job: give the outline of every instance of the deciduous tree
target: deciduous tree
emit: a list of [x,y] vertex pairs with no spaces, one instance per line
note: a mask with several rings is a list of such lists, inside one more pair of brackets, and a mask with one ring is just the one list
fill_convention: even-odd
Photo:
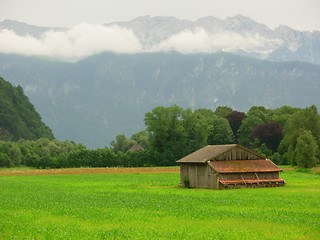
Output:
[[214,144],[212,145],[219,144],[229,144],[234,142],[234,136],[231,128],[227,120],[224,118],[218,116],[214,116],[211,123],[212,127],[208,137],[208,144]]
[[265,144],[266,144],[267,148],[268,148],[274,152],[276,152],[278,148],[279,144],[282,139],[283,135],[283,127],[278,123],[269,121],[260,125],[259,125],[255,128],[253,130],[250,135],[251,142],[252,141],[256,140],[254,139],[259,139],[260,143]]
[[297,166],[299,167],[306,168],[310,168],[316,166],[317,160],[318,150],[318,146],[316,140],[312,134],[311,131],[305,130],[303,130],[297,139],[297,143],[294,152],[294,157],[296,158]]
[[182,123],[183,117],[183,112],[184,112],[182,108],[175,105],[170,107],[166,107],[160,106],[155,108],[150,112],[146,113],[145,118],[145,123],[147,127],[148,134],[150,135],[150,146],[161,154],[165,155],[167,160],[173,163],[176,159],[182,157],[182,153],[186,146],[187,133],[184,128]]
[[284,128],[284,136],[281,142],[281,149],[280,154],[286,154],[289,161],[292,165],[297,165],[297,158],[295,158],[295,152],[297,143],[297,139],[298,139],[302,132],[306,130],[310,132],[314,138],[317,144],[317,153],[318,153],[317,157],[319,158],[320,133],[320,117],[315,106],[312,106],[305,109],[300,110],[293,114],[287,121]]

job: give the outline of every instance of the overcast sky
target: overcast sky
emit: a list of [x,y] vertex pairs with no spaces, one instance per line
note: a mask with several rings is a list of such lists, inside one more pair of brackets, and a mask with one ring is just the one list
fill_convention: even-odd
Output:
[[9,19],[20,21],[35,25],[42,26],[72,27],[77,24],[85,22],[91,24],[95,24],[108,23],[118,21],[128,21],[136,17],[145,15],[156,16],[174,16],[181,19],[194,20],[207,16],[214,16],[222,19],[239,14],[250,17],[256,21],[264,24],[273,29],[282,24],[297,30],[320,30],[320,0],[0,0],[0,20]]

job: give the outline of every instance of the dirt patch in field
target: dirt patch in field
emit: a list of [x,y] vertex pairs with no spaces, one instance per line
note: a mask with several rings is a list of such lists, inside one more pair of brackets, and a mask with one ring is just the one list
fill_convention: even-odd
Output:
[[179,167],[145,167],[141,168],[81,168],[59,169],[16,169],[0,170],[0,176],[9,176],[30,175],[44,175],[79,174],[129,174],[158,173],[179,173]]
[[318,174],[320,174],[320,166],[319,166],[312,168],[312,172]]

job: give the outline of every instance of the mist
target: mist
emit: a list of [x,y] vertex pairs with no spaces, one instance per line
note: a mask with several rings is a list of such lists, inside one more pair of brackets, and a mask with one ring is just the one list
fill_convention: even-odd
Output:
[[106,27],[102,25],[90,25],[86,23],[82,23],[71,28],[71,29],[64,31],[55,31],[51,30],[46,32],[38,39],[31,36],[20,36],[13,32],[6,29],[0,30],[0,52],[10,54],[10,53],[30,56],[34,55],[51,57],[67,61],[74,61],[102,52],[107,51],[117,53],[134,53],[142,51],[140,43],[134,35],[132,31],[116,26]]
[[262,55],[266,55],[270,53],[270,49],[274,49],[277,48],[283,44],[282,40],[278,39],[267,39],[257,34],[255,35],[241,35],[236,33],[225,31],[212,34],[208,34],[204,29],[201,28],[195,31],[184,31],[176,35],[172,36],[168,39],[162,42],[153,49],[153,51],[176,51],[182,53],[188,54],[197,53],[213,53],[218,51],[231,52],[235,52],[240,50],[247,52],[255,52]]

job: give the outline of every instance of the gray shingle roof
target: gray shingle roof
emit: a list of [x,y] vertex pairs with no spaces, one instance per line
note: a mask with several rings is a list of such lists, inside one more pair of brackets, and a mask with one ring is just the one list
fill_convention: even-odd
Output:
[[230,144],[228,145],[209,145],[198,150],[192,153],[177,161],[177,163],[204,163],[212,159],[229,150],[238,146],[237,144]]

